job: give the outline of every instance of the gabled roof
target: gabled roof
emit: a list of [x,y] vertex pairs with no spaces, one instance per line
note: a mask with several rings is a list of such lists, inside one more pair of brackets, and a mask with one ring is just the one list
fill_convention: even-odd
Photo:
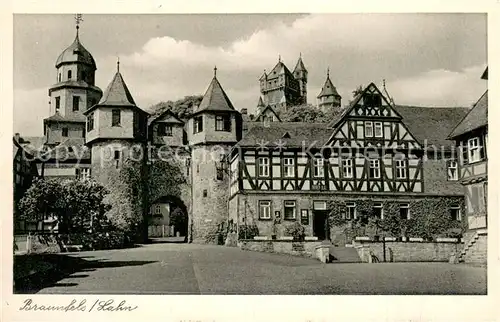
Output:
[[307,71],[301,57],[301,55],[298,60],[294,69],[294,73],[300,71]]
[[279,116],[273,108],[269,105],[268,105],[263,109],[261,110],[259,114],[255,117],[255,121],[262,121],[261,118],[265,113],[266,111],[270,110],[272,112],[279,122],[281,122],[281,120]]
[[270,80],[271,80],[278,77],[283,74],[284,74],[286,78],[293,78],[294,76],[284,63],[280,60],[271,71],[271,72],[267,74],[267,79]]
[[449,133],[449,138],[453,139],[466,133],[482,127],[487,126],[488,122],[488,91],[486,91],[468,112],[461,121],[456,123],[456,127],[451,131]]
[[206,91],[200,104],[193,112],[193,115],[202,112],[210,111],[231,112],[237,112],[217,79],[215,74],[207,90]]
[[184,124],[184,122],[177,117],[177,115],[169,108],[157,116],[154,116],[148,120],[148,125],[150,125],[155,122],[175,123],[178,124]]
[[[279,147],[279,143],[284,143],[284,148],[302,148],[305,143],[307,147],[314,143],[316,147],[320,147],[329,139],[332,130],[327,128],[325,123],[288,122],[275,122],[267,124],[260,122],[248,122],[248,133],[237,144],[237,146],[244,147],[255,147],[259,148],[263,146],[266,148],[272,148]],[[285,133],[290,134],[290,138],[286,138]]]
[[335,87],[331,81],[329,75],[328,75],[324,85],[323,85],[322,89],[320,93],[317,97],[320,98],[324,96],[335,96],[340,97]]
[[397,106],[396,106],[395,109],[402,117],[402,122],[406,125],[408,129],[421,144],[424,144],[427,140],[427,145],[444,146],[450,146],[455,144],[447,138],[448,134],[453,128],[466,114],[468,110],[467,108],[453,107],[444,108],[440,107]]
[[79,114],[76,114],[69,117],[65,116],[63,116],[57,111],[56,113],[49,117],[44,119],[44,123],[58,122],[61,123],[67,122],[76,123],[82,123],[86,122],[86,120],[84,116]]

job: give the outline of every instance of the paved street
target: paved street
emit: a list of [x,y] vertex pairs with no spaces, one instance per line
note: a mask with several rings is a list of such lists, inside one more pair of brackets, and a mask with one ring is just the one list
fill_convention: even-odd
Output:
[[275,254],[253,252],[219,246],[183,244],[152,244],[130,249],[107,251],[83,252],[71,256],[71,271],[64,278],[59,277],[44,285],[39,285],[30,291],[48,294],[54,293],[161,294],[357,294],[486,294],[486,268],[440,263],[333,264],[324,264],[316,260]]

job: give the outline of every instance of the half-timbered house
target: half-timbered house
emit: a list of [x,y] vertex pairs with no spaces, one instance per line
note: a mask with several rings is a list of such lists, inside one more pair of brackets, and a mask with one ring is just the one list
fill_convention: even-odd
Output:
[[[479,99],[468,113],[456,126],[450,134],[450,138],[456,140],[457,148],[461,150],[457,165],[460,169],[458,176],[465,190],[466,210],[466,216],[468,224],[468,232],[465,237],[465,248],[456,260],[470,262],[478,262],[485,263],[487,259],[486,253],[487,239],[487,197],[488,178],[487,171],[488,123],[488,90]],[[483,74],[482,79],[487,79],[488,75],[488,68]]]
[[383,218],[386,212],[396,212],[407,219],[430,209],[437,216],[451,216],[458,221],[463,210],[463,193],[456,178],[448,174],[448,167],[456,162],[453,143],[446,138],[454,123],[465,115],[467,109],[451,108],[399,107],[389,102],[373,83],[364,89],[341,115],[330,124],[299,123],[277,122],[271,126],[256,122],[248,124],[248,133],[231,151],[229,168],[231,173],[229,212],[230,218],[241,225],[256,224],[261,235],[282,235],[284,227],[291,221],[300,221],[306,228],[306,235],[342,241],[347,239],[340,229],[329,224],[327,217],[332,203],[342,205],[344,219],[354,219],[358,214],[360,204],[369,201],[374,215]]

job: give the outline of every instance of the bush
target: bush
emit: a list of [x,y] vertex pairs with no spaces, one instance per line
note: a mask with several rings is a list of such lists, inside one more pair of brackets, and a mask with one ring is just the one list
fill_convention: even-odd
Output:
[[305,228],[300,222],[296,221],[292,223],[285,226],[284,232],[286,236],[292,236],[294,240],[301,241],[299,240],[304,240],[305,234]]
[[257,225],[253,224],[251,225],[240,225],[239,228],[238,239],[253,239],[253,237],[258,236],[259,236],[259,231]]

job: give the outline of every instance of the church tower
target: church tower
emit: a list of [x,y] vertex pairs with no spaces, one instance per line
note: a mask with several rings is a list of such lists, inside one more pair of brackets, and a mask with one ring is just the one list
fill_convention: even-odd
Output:
[[341,97],[338,93],[335,87],[331,81],[329,74],[329,68],[327,71],[327,77],[321,91],[318,96],[318,105],[320,109],[324,112],[326,112],[330,110],[341,106]]
[[83,112],[98,102],[102,95],[101,89],[95,86],[95,78],[96,64],[91,54],[81,43],[79,37],[79,24],[81,18],[77,18],[76,32],[76,36],[72,44],[63,51],[58,57],[55,66],[57,70],[55,84],[50,87],[48,93],[50,98],[51,114],[54,110],[54,114],[44,120],[44,134],[47,146],[54,146],[69,139],[75,144],[84,143],[85,133],[85,118]]
[[308,72],[302,60],[301,53],[295,67],[293,74],[296,80],[298,80],[300,88],[301,102],[303,104],[307,104],[307,88]]
[[213,78],[199,106],[195,108],[192,115],[188,121],[188,140],[191,148],[192,184],[192,214],[190,220],[191,240],[196,243],[218,242],[210,238],[219,225],[225,225],[228,220],[229,175],[227,170],[225,156],[231,148],[241,139],[242,127],[242,116],[233,106],[218,80],[215,67]]

